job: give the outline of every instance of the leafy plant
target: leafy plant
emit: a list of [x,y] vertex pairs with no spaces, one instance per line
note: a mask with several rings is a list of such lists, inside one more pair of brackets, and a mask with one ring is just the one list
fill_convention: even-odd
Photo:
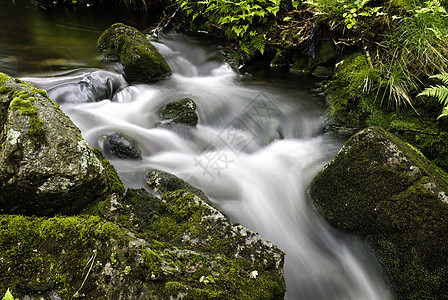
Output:
[[[267,40],[264,28],[268,22],[273,20],[280,8],[280,4],[281,0],[239,0],[235,1],[225,0],[204,0],[200,1],[190,0],[183,0],[181,4],[181,8],[193,21],[199,16],[205,16],[209,26],[223,30],[227,38],[238,42],[241,50],[250,55],[252,55],[257,52],[264,53]],[[293,5],[298,5],[298,1],[294,1]]]
[[433,86],[426,88],[420,93],[419,92],[418,96],[426,96],[435,98],[437,101],[443,105],[442,111],[440,115],[439,115],[437,119],[442,119],[440,118],[448,117],[448,73],[443,73],[441,74],[434,75],[429,78],[434,78],[440,80],[445,85],[439,85]]
[[3,298],[1,299],[4,300],[15,300],[15,299],[9,289],[8,288]]
[[410,106],[415,110],[412,102],[413,96],[419,91],[422,84],[422,79],[434,73],[443,73],[448,71],[448,62],[447,55],[448,43],[446,37],[448,33],[448,14],[438,0],[425,1],[424,5],[412,8],[402,17],[395,20],[390,27],[390,34],[385,35],[377,50],[373,67],[379,69],[384,79],[381,83],[382,95],[382,102],[387,102],[389,106],[394,106],[397,114],[401,106]]

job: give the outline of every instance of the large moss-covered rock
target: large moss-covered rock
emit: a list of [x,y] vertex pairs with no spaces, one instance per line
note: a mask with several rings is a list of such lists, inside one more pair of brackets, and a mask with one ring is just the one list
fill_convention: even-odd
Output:
[[159,198],[153,196],[145,190],[128,190],[123,199],[104,202],[100,213],[108,219],[132,230],[138,238],[148,242],[152,249],[147,253],[148,267],[145,278],[152,283],[152,288],[159,297],[146,297],[150,299],[211,299],[283,299],[285,291],[283,272],[284,255],[278,248],[255,233],[240,225],[232,223],[215,208],[198,196],[185,190],[176,190],[165,193]]
[[21,213],[31,215],[52,215],[57,213],[68,214],[75,213],[92,201],[107,196],[110,192],[110,182],[108,176],[109,166],[102,163],[101,157],[87,143],[82,137],[80,131],[60,109],[57,104],[48,98],[44,90],[39,90],[31,85],[1,73],[0,88],[0,207],[1,213]]
[[152,267],[145,264],[146,254],[151,249],[149,244],[134,237],[130,232],[100,218],[96,216],[80,216],[43,218],[12,215],[0,215],[0,271],[3,275],[0,284],[0,290],[11,289],[14,295],[20,299],[71,299],[75,298],[92,299],[143,299],[141,294],[152,295],[148,291],[152,285],[151,281],[146,282],[146,274]]
[[448,294],[448,200],[446,193],[448,189],[448,175],[432,164],[418,151],[392,134],[379,127],[374,127],[363,130],[350,138],[332,162],[314,178],[310,190],[317,209],[334,225],[348,231],[361,235],[370,241],[385,270],[398,299],[445,299]]
[[106,59],[111,60],[118,60],[123,65],[125,76],[130,83],[147,83],[151,81],[161,79],[170,75],[171,71],[168,65],[162,56],[146,37],[145,35],[133,27],[119,23],[113,25],[102,33],[98,40],[98,48]]

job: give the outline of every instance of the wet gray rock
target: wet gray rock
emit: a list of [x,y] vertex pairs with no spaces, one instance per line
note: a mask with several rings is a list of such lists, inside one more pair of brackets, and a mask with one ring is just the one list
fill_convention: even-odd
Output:
[[0,213],[7,213],[35,215],[71,214],[78,211],[90,202],[106,195],[109,185],[104,166],[93,150],[81,136],[81,132],[48,96],[44,90],[40,90],[29,84],[0,73],[0,170]]
[[99,140],[100,148],[106,157],[107,158],[133,159],[137,160],[141,160],[142,158],[141,152],[136,142],[129,137],[120,133],[112,133],[102,138]]

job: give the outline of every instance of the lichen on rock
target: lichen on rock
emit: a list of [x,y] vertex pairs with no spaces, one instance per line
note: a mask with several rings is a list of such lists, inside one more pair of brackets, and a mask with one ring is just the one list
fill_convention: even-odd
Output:
[[398,299],[442,299],[448,294],[448,248],[445,243],[448,236],[448,205],[445,201],[448,184],[448,175],[433,164],[414,148],[380,127],[373,127],[361,131],[349,139],[336,157],[313,180],[310,189],[316,208],[335,226],[365,237],[371,244],[386,272],[389,281]]

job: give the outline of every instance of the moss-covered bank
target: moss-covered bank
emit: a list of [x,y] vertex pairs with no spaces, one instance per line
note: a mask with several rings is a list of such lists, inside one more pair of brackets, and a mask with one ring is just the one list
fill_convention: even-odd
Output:
[[330,164],[314,178],[311,187],[311,194],[319,211],[335,226],[362,236],[370,242],[386,272],[397,299],[445,299],[448,295],[448,248],[446,242],[448,235],[448,175],[438,168],[412,147],[384,129],[377,127],[363,130],[349,139],[340,152]]

